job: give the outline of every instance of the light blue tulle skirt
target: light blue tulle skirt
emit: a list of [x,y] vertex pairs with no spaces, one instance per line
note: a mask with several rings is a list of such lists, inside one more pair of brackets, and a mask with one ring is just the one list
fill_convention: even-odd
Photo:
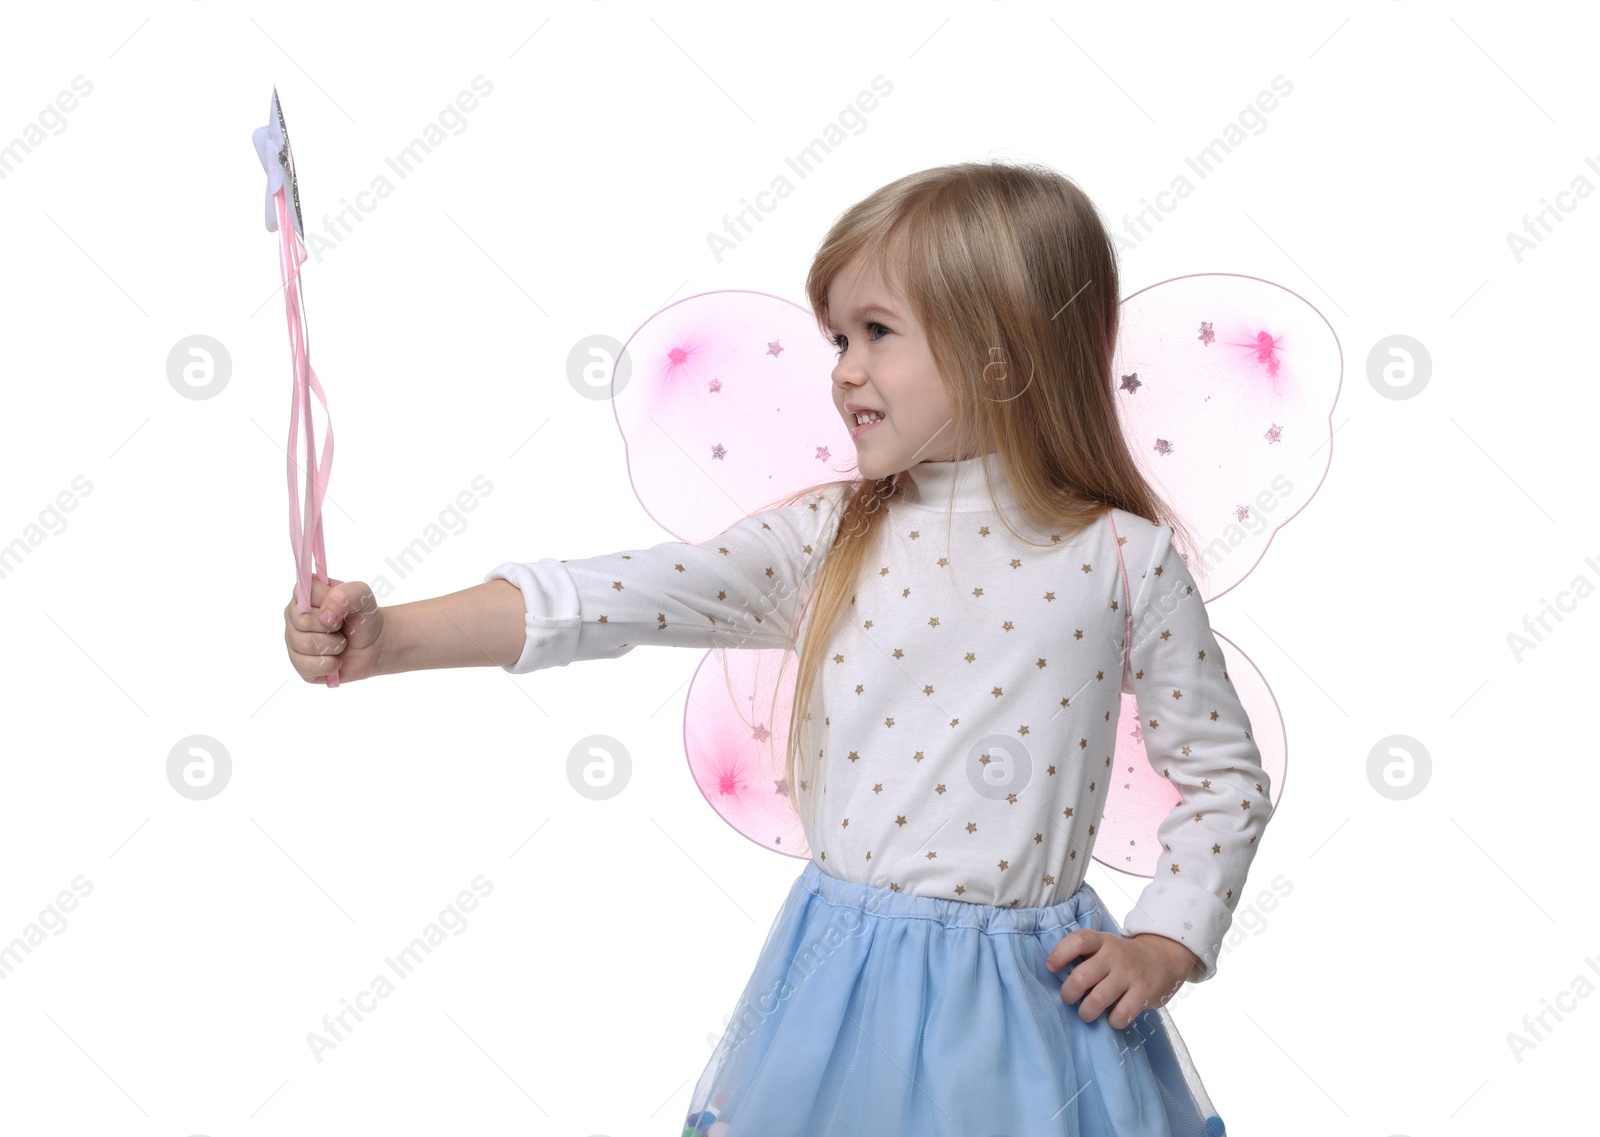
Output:
[[692,1095],[685,1137],[1217,1137],[1225,1133],[1166,1008],[1146,1009],[1125,1029],[1112,1028],[1105,1012],[1086,1024],[1059,994],[1071,966],[1052,973],[1044,966],[1049,951],[1070,932],[1083,927],[1121,935],[1121,928],[1087,882],[1057,906],[1014,909],[922,896],[834,878],[808,860],[776,917],[744,992]]

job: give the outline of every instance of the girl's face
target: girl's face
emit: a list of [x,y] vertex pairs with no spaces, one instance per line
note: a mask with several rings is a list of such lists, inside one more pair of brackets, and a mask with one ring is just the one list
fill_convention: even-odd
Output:
[[[922,328],[912,316],[895,278],[887,281],[859,258],[831,284],[828,291],[829,333],[838,355],[832,375],[833,402],[853,434],[861,477],[872,479],[886,477],[924,461],[944,461],[954,459],[954,411],[945,392]],[[871,409],[885,416],[872,425],[857,427],[856,409]]]

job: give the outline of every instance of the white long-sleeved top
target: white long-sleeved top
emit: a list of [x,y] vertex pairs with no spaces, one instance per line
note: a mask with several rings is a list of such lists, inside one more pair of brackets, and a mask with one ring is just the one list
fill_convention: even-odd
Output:
[[[987,466],[1011,525],[1049,545],[1039,548],[1015,539],[996,516],[979,460],[919,463],[904,498],[891,504],[854,597],[830,640],[820,686],[822,790],[808,842],[822,869],[837,877],[919,894],[1003,906],[1053,906],[1083,882],[1109,788],[1122,690],[1136,695],[1142,739],[1153,770],[1173,780],[1181,799],[1159,828],[1160,866],[1123,922],[1126,935],[1151,932],[1179,940],[1200,956],[1209,980],[1271,808],[1267,775],[1200,595],[1166,525],[1112,509],[1134,613],[1128,684],[1121,684],[1126,609],[1116,544],[1105,516],[1069,538],[1027,525],[995,460]],[[845,483],[833,483],[794,505],[756,513],[700,545],[676,542],[582,559],[502,563],[483,578],[509,580],[525,594],[527,639],[511,674],[623,654],[640,645],[781,648],[837,530]]]

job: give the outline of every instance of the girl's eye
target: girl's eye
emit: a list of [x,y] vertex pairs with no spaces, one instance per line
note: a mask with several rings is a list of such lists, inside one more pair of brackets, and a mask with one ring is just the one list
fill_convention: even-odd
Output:
[[[841,335],[831,335],[827,341],[837,349],[836,355],[842,355],[848,348],[848,337]],[[868,321],[863,324],[863,329],[869,333],[875,328],[880,328],[886,332],[890,330],[886,326],[874,321]]]

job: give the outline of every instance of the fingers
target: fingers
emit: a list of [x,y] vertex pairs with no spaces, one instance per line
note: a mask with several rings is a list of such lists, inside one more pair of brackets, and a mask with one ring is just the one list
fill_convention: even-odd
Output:
[[1046,966],[1050,971],[1057,971],[1079,956],[1092,953],[1096,948],[1096,937],[1102,934],[1090,929],[1078,929],[1069,934],[1058,942],[1047,955]]
[[345,625],[347,620],[376,610],[377,605],[371,589],[366,582],[358,581],[348,583],[334,581],[333,585],[317,603],[320,610],[320,618],[316,626],[326,629],[338,629]]
[[[349,605],[347,594],[353,590],[371,597],[371,590],[363,581],[349,585],[332,577],[326,582],[314,576],[311,579],[311,608],[305,611],[299,609],[298,588],[291,592],[290,600],[285,609],[286,622],[296,630],[304,632],[337,630],[345,619]],[[331,611],[333,615],[331,622],[324,614]]]

